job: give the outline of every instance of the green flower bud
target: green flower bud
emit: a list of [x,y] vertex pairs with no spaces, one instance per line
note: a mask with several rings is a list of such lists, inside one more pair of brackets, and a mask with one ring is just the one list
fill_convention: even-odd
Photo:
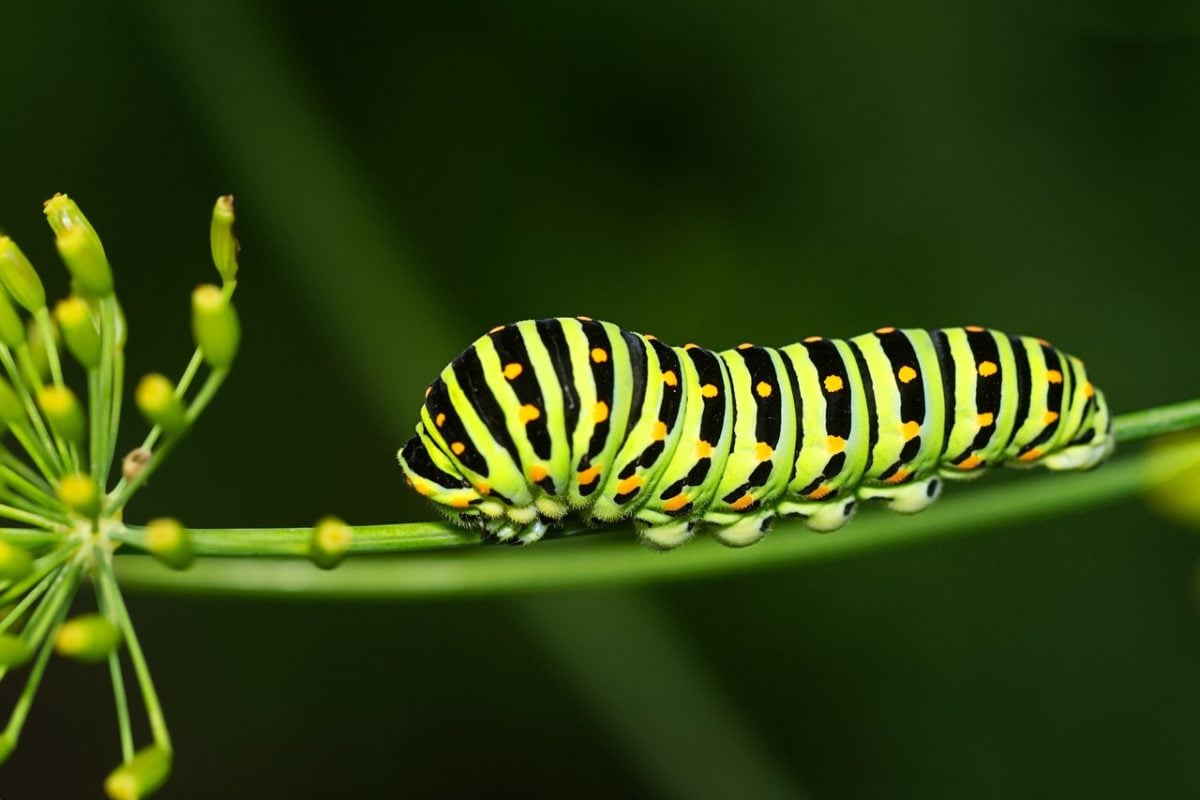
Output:
[[57,492],[59,499],[71,510],[82,516],[93,519],[98,516],[101,506],[101,495],[95,480],[86,474],[79,473],[63,476],[60,480]]
[[342,561],[349,550],[353,537],[353,530],[341,520],[335,517],[329,516],[320,520],[313,529],[309,544],[309,558],[321,569],[332,569]]
[[24,548],[6,541],[0,540],[0,579],[13,582],[20,580],[32,571],[33,561],[31,554]]
[[10,383],[0,376],[0,419],[10,427],[24,423],[26,416],[25,407]]
[[65,194],[56,193],[52,198],[44,202],[44,212],[50,225],[56,236],[72,229],[82,229],[88,233],[103,254],[103,249],[98,236],[89,221],[75,202]]
[[105,659],[116,650],[121,638],[119,629],[102,614],[92,613],[78,616],[61,624],[55,639],[55,648],[59,654],[89,663],[94,663]]
[[16,244],[8,236],[0,236],[0,280],[4,287],[21,306],[31,313],[46,306],[45,291],[39,276],[35,269]]
[[[46,342],[41,328],[31,318],[26,329],[26,338],[32,363],[32,369],[27,369],[24,362],[21,366],[22,375],[29,382],[33,384],[48,381],[50,374],[50,368]],[[61,339],[58,327],[51,318],[51,334],[56,348]]]
[[87,292],[99,296],[105,296],[113,292],[113,283],[111,269],[98,240],[85,229],[80,227],[72,227],[57,234],[56,243],[61,257],[80,287]]
[[190,566],[195,556],[189,533],[178,521],[168,518],[159,518],[150,521],[145,528],[144,546],[146,550],[174,569],[184,569]]
[[85,369],[94,369],[100,364],[101,344],[100,333],[94,321],[87,301],[77,296],[73,296],[57,302],[54,313],[67,347]]
[[57,433],[65,439],[76,444],[82,443],[85,431],[84,415],[80,405],[71,390],[63,386],[45,386],[38,395],[38,402],[46,418]]
[[136,388],[135,400],[139,409],[151,424],[161,426],[166,433],[171,434],[181,431],[186,426],[186,414],[182,401],[176,396],[174,384],[162,374],[152,373],[143,377]]
[[213,210],[210,237],[213,261],[224,283],[235,281],[238,269],[237,255],[241,247],[233,232],[234,214],[233,195],[218,197]]
[[170,751],[157,745],[150,745],[138,751],[131,760],[119,766],[111,772],[104,784],[105,790],[111,800],[140,800],[159,788],[165,781],[170,773],[172,756]]
[[31,647],[19,637],[4,633],[0,633],[0,667],[7,668],[13,668],[21,666],[29,660],[33,654]]
[[13,349],[26,340],[26,331],[25,324],[21,319],[6,292],[0,290],[0,343]]
[[202,285],[195,290],[192,296],[194,337],[206,360],[213,369],[226,369],[231,365],[238,348],[240,337],[240,326],[234,309],[220,289],[213,285]]

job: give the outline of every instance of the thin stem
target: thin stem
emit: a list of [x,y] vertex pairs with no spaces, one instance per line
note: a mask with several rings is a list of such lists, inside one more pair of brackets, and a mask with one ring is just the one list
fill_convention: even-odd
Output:
[[61,510],[63,507],[60,501],[49,492],[48,488],[35,474],[18,468],[26,466],[13,458],[15,465],[0,455],[0,478],[6,484],[23,495],[32,502],[45,509]]
[[[70,465],[74,471],[78,471],[79,467],[78,453],[75,443],[64,440],[50,425],[49,433],[60,459],[60,464]],[[40,392],[44,386],[33,359],[27,343],[22,343],[17,348],[16,353],[19,364],[24,368],[27,373],[35,379],[35,388]],[[41,419],[39,414],[37,420],[39,424]]]
[[[628,546],[633,532],[626,526],[587,536],[587,543],[549,542],[530,548],[486,547],[464,559],[462,553],[423,553],[404,558],[349,561],[333,572],[321,572],[297,561],[204,560],[187,572],[169,572],[149,559],[121,559],[121,580],[129,587],[210,593],[353,597],[477,595],[663,581],[772,569],[955,536],[970,535],[986,528],[1103,504],[1135,494],[1188,464],[1200,461],[1200,443],[1191,440],[1123,458],[1087,473],[1047,475],[1037,480],[1017,480],[944,498],[931,510],[912,516],[871,513],[859,519],[844,533],[826,536],[810,534],[797,523],[782,523],[767,540],[751,548],[728,549],[705,537],[666,555]],[[407,525],[378,525],[354,531],[360,552],[396,552],[472,545],[471,534],[440,524],[418,523]],[[237,555],[299,555],[303,528],[282,530],[198,531],[193,543],[199,553]],[[1153,432],[1196,425],[1192,418],[1176,414],[1160,418]],[[1149,434],[1146,426],[1122,435],[1131,438]],[[568,531],[569,537],[587,531]]]
[[33,397],[29,391],[21,373],[13,359],[11,351],[6,346],[0,346],[0,360],[3,364],[11,382],[26,409],[26,413],[32,423],[37,439],[31,440],[21,426],[12,427],[15,436],[49,480],[53,481],[55,475],[63,473],[63,465]]
[[1200,399],[1197,399],[1120,415],[1114,419],[1114,436],[1118,442],[1127,442],[1200,426]]
[[29,430],[22,425],[18,425],[10,428],[15,437],[25,450],[47,481],[53,482],[62,471],[61,466],[57,464],[57,454],[47,451],[40,447],[38,441],[30,436]]
[[29,550],[33,550],[50,545],[67,545],[63,543],[63,537],[61,533],[27,528],[0,528],[0,540],[19,545]]
[[107,476],[115,446],[118,420],[114,422],[114,409],[119,409],[119,399],[122,389],[117,380],[116,359],[116,342],[117,308],[115,295],[111,294],[100,299],[101,329],[101,353],[99,369],[99,405],[96,419],[92,420],[92,425],[100,430],[97,436],[99,459],[93,459],[97,467],[94,476],[102,490],[107,483]]
[[53,519],[42,514],[26,510],[13,505],[0,503],[0,516],[18,522],[24,522],[45,529],[66,529],[66,517],[59,520]]
[[103,433],[100,423],[102,416],[100,410],[101,403],[100,374],[98,367],[87,370],[88,392],[88,410],[90,473],[94,476],[99,475],[102,452],[101,440]]
[[175,395],[182,399],[188,390],[198,371],[203,362],[203,355],[200,349],[196,348],[176,388]]
[[141,469],[132,481],[121,480],[108,496],[106,507],[106,513],[123,507],[134,493],[147,481],[174,449],[218,391],[228,373],[228,369],[212,371],[186,412],[186,425],[180,433],[166,440],[162,446],[154,452],[150,459]]
[[[477,532],[460,529],[439,523],[399,523],[355,527],[349,553],[357,554],[374,554],[476,546],[484,541]],[[312,532],[311,527],[270,529],[214,529],[190,530],[191,543],[198,556],[306,556]],[[144,549],[144,528],[131,526],[111,533],[113,539]]]
[[[0,632],[5,631],[21,618],[24,614],[37,600],[43,594],[48,590],[58,576],[58,571],[52,571],[44,576],[22,599],[17,605],[13,607],[0,623]],[[59,566],[58,570],[63,569]]]
[[13,711],[5,730],[5,734],[14,745],[18,740],[41,680],[54,643],[53,633],[65,618],[71,605],[70,600],[81,573],[80,565],[76,564],[70,569],[66,570],[67,575],[65,582],[55,587],[57,594],[53,594],[45,600],[42,608],[54,600],[55,606],[53,612],[48,612],[46,617],[48,634],[42,643],[21,695]]
[[167,751],[171,751],[171,742],[159,700],[148,668],[128,611],[124,604],[116,579],[106,554],[98,544],[93,550],[99,587],[105,594],[108,606],[114,614],[120,628],[135,671],[150,724],[153,738],[156,744]]
[[30,646],[36,647],[52,629],[60,610],[64,605],[69,607],[82,574],[83,564],[80,553],[70,565],[57,576],[46,597],[34,612],[23,633],[23,637]]
[[951,537],[971,535],[991,527],[1102,505],[1134,494],[1166,477],[1168,469],[1200,460],[1200,442],[1160,447],[1159,452],[1137,454],[1088,473],[1048,475],[1037,480],[1018,480],[949,497],[922,514],[910,516],[880,512],[862,515],[845,533],[815,535],[795,523],[782,523],[765,541],[750,548],[730,550],[707,536],[666,555],[629,545],[633,534],[627,526],[587,537],[585,542],[550,541],[530,548],[486,547],[467,555],[455,552],[414,554],[406,557],[353,560],[328,573],[294,560],[205,559],[185,573],[170,572],[149,558],[121,559],[121,580],[128,587],[165,591],[288,596],[300,598],[341,597],[346,598],[462,596],[629,584],[725,575],[811,563]]
[[57,387],[62,387],[64,384],[60,360],[56,345],[48,308],[44,306],[34,313],[34,318],[45,347],[48,362],[53,382]]
[[125,373],[125,353],[118,349],[114,355],[114,389],[110,422],[110,436],[108,448],[108,456],[102,463],[102,480],[99,484],[102,492],[106,488],[115,453],[122,409]]
[[38,559],[34,563],[34,567],[30,574],[6,589],[0,595],[0,607],[12,602],[36,585],[46,576],[75,554],[78,550],[78,542],[67,542],[51,553]]
[[[184,371],[176,385],[174,396],[183,400],[198,372],[203,363],[203,353],[198,346],[194,351]],[[143,441],[141,448],[151,450],[157,442],[163,432],[161,426],[154,425]],[[221,289],[226,300],[230,300],[236,288],[237,280],[224,283]],[[120,483],[117,488],[121,488]]]
[[[118,723],[123,763],[127,763],[133,758],[134,750],[130,713],[122,667],[118,648],[108,655],[108,662]],[[98,606],[102,614],[116,626],[119,622],[102,589],[97,585],[95,587]]]

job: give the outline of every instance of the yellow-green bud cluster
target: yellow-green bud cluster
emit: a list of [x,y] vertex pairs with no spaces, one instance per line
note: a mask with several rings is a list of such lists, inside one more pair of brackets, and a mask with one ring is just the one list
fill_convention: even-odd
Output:
[[174,569],[185,569],[191,564],[195,556],[189,533],[178,521],[168,518],[159,518],[151,521],[146,525],[144,533],[144,545],[146,550]]
[[169,379],[159,373],[151,373],[141,379],[135,393],[135,401],[139,409],[151,424],[161,426],[167,434],[179,433],[186,425],[186,412],[182,402],[176,394],[176,387]]
[[60,479],[57,492],[59,498],[69,509],[82,516],[93,519],[98,516],[102,500],[99,488],[94,479],[86,474],[78,473],[65,476]]
[[0,291],[0,343],[10,348],[16,348],[26,340],[26,329],[25,324],[21,319],[6,292]]
[[233,195],[218,197],[213,210],[210,237],[213,262],[222,278],[223,282],[228,283],[236,280],[238,265],[237,258],[240,246],[233,232],[234,217]]
[[45,203],[45,214],[56,235],[56,242],[59,252],[72,276],[82,289],[89,293],[99,296],[111,294],[113,290],[112,272],[100,241],[95,231],[73,200],[62,194],[57,194]]
[[111,621],[101,614],[91,613],[78,616],[61,624],[55,639],[55,648],[61,655],[90,663],[98,662],[105,659],[116,650],[121,638],[120,631]]
[[73,392],[64,386],[47,386],[38,393],[38,403],[51,427],[61,436],[70,442],[81,443],[85,432],[85,423],[82,409]]
[[0,378],[0,420],[10,426],[22,424],[26,417],[25,407],[10,383],[5,378]]
[[38,311],[46,306],[46,297],[44,287],[35,269],[16,244],[8,236],[0,236],[0,282],[17,303],[31,313]]
[[0,580],[14,582],[23,578],[32,571],[33,561],[31,554],[24,548],[0,539]]
[[105,781],[105,791],[112,800],[139,800],[158,789],[170,774],[172,755],[169,750],[158,745],[150,745],[136,752],[132,759],[116,768]]
[[96,369],[100,364],[102,344],[100,334],[87,301],[77,296],[72,296],[57,302],[54,311],[54,315],[69,350],[79,363],[86,369]]
[[[113,481],[109,470],[117,443],[116,424],[126,392],[124,351],[127,323],[115,293],[112,269],[98,234],[74,201],[60,193],[44,203],[58,252],[70,275],[70,296],[49,306],[41,277],[19,247],[8,236],[0,236],[0,434],[7,427],[24,454],[11,452],[1,443],[0,517],[30,528],[0,537],[0,585],[7,590],[10,631],[0,631],[0,672],[37,660],[23,703],[31,698],[51,647],[62,655],[91,663],[116,658],[126,621],[109,563],[113,544],[136,545],[177,570],[190,566],[196,554],[191,534],[175,519],[154,519],[140,530],[123,525],[123,509],[219,389],[240,347],[240,323],[230,300],[237,284],[239,247],[234,232],[233,197],[219,197],[213,209],[210,233],[211,254],[223,286],[203,285],[192,294],[192,330],[201,356],[211,369],[201,377],[197,356],[177,384],[160,374],[149,374],[136,386],[135,402],[155,428],[121,463],[121,480]],[[172,761],[169,739],[144,669],[137,675],[155,744],[137,752],[108,776],[104,788],[112,800],[133,800],[149,795],[167,779]],[[328,567],[338,562],[348,549],[350,532],[340,522],[328,520],[313,533],[312,559]],[[63,622],[83,575],[90,574],[108,612],[120,612],[121,626],[104,613],[87,613]],[[24,717],[16,713],[0,736],[0,764],[13,752]],[[67,385],[83,386],[63,362],[64,349],[86,370],[87,393],[75,394]],[[124,692],[114,686],[119,712],[127,719],[129,713]]]
[[240,340],[240,325],[235,311],[222,290],[214,285],[203,285],[194,290],[192,297],[193,319],[193,331],[196,342],[208,364],[214,369],[228,369],[237,353]]
[[348,553],[353,540],[353,531],[344,521],[332,516],[327,516],[319,521],[313,529],[309,543],[309,558],[321,569],[331,569],[337,566]]

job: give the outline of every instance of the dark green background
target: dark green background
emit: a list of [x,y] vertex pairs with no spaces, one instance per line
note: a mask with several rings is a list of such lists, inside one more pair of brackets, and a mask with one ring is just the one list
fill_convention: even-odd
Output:
[[[105,239],[131,328],[130,373],[181,370],[189,351],[187,291],[213,276],[207,254],[208,212],[217,193],[237,194],[244,272],[237,298],[246,336],[237,369],[196,433],[128,512],[134,522],[169,513],[197,526],[306,524],[331,511],[357,522],[427,519],[431,512],[404,488],[392,454],[415,420],[424,384],[474,336],[499,323],[535,316],[590,314],[673,341],[785,343],[811,334],[850,335],[881,325],[983,324],[1046,337],[1083,357],[1119,412],[1196,396],[1196,215],[1200,165],[1200,14],[1187,2],[802,3],[452,3],[427,6],[163,1],[11,4],[0,15],[0,224],[64,291],[39,203],[57,190],[77,198]],[[964,540],[757,576],[661,588],[456,602],[347,604],[129,597],[179,751],[165,798],[560,796],[1068,797],[1184,797],[1200,793],[1200,626],[1193,593],[1197,540],[1133,502]],[[93,796],[119,756],[106,672],[54,661],[18,751],[0,771],[4,799]],[[132,447],[145,429],[130,416],[121,443]]]

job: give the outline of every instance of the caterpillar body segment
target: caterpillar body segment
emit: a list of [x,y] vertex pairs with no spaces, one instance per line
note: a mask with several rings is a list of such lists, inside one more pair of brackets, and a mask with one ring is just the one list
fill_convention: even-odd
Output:
[[648,545],[671,548],[689,539],[702,524],[731,547],[760,540],[776,517],[801,518],[812,530],[832,531],[847,523],[863,500],[879,500],[898,512],[918,512],[937,499],[945,480],[973,479],[997,464],[1084,470],[1112,452],[1111,416],[1102,394],[1090,383],[1082,362],[1039,340],[972,326],[934,330],[883,328],[845,341],[815,337],[777,349],[747,344],[718,353],[690,344],[677,348],[604,322],[581,317],[527,321],[495,328],[458,356],[428,388],[415,436],[400,450],[399,461],[409,484],[463,526],[481,527],[503,541],[533,542],[569,513],[595,525],[633,519]]

